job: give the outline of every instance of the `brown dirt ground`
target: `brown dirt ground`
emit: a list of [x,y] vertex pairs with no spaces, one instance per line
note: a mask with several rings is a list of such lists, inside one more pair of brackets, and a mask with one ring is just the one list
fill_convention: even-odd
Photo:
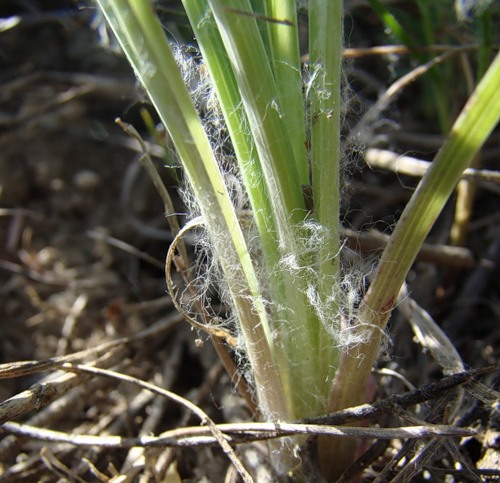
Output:
[[[116,115],[140,127],[139,106],[145,106],[126,61],[101,44],[95,31],[88,27],[94,13],[75,9],[72,1],[7,1],[0,5],[1,20],[21,15],[19,24],[0,31],[0,354],[1,370],[13,376],[11,363],[61,357],[117,341],[101,350],[81,355],[79,362],[99,361],[99,366],[134,376],[186,397],[204,409],[217,422],[251,420],[240,397],[233,391],[209,341],[189,329],[176,314],[167,295],[162,265],[168,246],[162,204],[147,177],[137,168],[138,146],[113,123]],[[414,298],[429,311],[450,336],[468,368],[497,365],[500,345],[500,245],[498,184],[477,184],[465,247],[472,263],[465,269],[454,263],[417,261],[409,278]],[[5,377],[0,384],[1,402],[21,393],[26,400],[4,408],[10,420],[77,435],[138,437],[199,423],[181,406],[131,384],[102,377],[63,374],[52,367],[44,373],[24,367],[18,377]],[[35,437],[16,436],[0,428],[0,481],[18,482],[87,481],[237,481],[226,456],[216,447],[165,449],[107,448],[47,442]],[[499,429],[498,370],[482,377],[483,386],[469,389],[459,418],[462,425],[478,429],[480,434],[438,447],[410,447],[408,451],[430,457],[420,463],[412,481],[476,481],[499,478]],[[351,169],[345,224],[355,230],[368,227],[387,232],[414,188],[415,179],[360,165]],[[419,87],[410,86],[379,123],[367,147],[381,147],[430,159],[441,141],[434,126],[422,121],[422,114],[413,110]],[[413,341],[413,333],[398,312],[391,321],[392,340],[379,366],[399,372],[416,387],[438,380],[442,374],[430,355]],[[356,97],[347,125],[351,125],[391,80],[386,60],[361,59],[350,61],[350,94]],[[262,446],[255,444],[240,452],[244,464],[258,474],[255,481],[271,481]],[[368,46],[372,29],[379,36],[376,22],[353,9],[351,19],[365,19],[349,36],[352,46]],[[363,473],[364,481],[372,481],[404,443],[394,439]],[[454,209],[451,202],[430,236],[433,243],[446,243]],[[481,167],[498,171],[499,132],[495,133],[484,150]],[[378,373],[379,397],[407,390],[399,380]],[[478,479],[453,464],[459,456],[473,470],[484,469]],[[150,256],[149,260],[117,245],[109,237],[124,242]],[[167,184],[172,184],[172,178],[160,159],[154,159]],[[396,416],[385,416],[377,422],[396,425]],[[425,406],[412,416],[427,417]],[[402,468],[383,477],[390,482]],[[433,421],[445,421],[442,409]],[[429,407],[440,408],[435,400]]]

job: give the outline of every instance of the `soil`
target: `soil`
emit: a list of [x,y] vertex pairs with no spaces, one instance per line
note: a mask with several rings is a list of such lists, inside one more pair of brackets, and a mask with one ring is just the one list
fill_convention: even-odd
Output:
[[[153,112],[145,100],[125,59],[92,26],[96,13],[69,0],[37,1],[4,1],[0,6],[0,319],[0,401],[19,395],[12,405],[0,405],[2,420],[71,434],[76,441],[78,436],[118,436],[133,438],[200,423],[189,411],[164,397],[130,383],[82,373],[63,373],[58,365],[67,360],[91,363],[153,383],[191,400],[217,422],[251,421],[251,416],[217,358],[210,341],[195,332],[178,316],[166,291],[164,262],[170,238],[161,200],[138,162],[141,147],[115,124],[115,116],[133,124],[149,139],[141,117],[141,108]],[[445,330],[468,368],[497,366],[500,347],[500,203],[498,184],[482,182],[476,184],[471,217],[464,244],[465,264],[453,257],[448,261],[417,261],[408,279],[413,297]],[[18,482],[87,481],[239,481],[226,455],[217,445],[166,449],[117,447],[49,442],[47,434],[16,435],[16,426],[0,428],[0,481]],[[429,458],[414,465],[419,469],[410,481],[475,481],[500,479],[500,403],[498,397],[499,371],[492,370],[480,378],[482,383],[469,384],[458,422],[479,432],[437,447],[409,447],[409,451]],[[346,226],[356,231],[369,228],[388,233],[414,188],[417,179],[364,165],[362,150],[352,154],[344,217]],[[430,160],[442,141],[438,128],[414,99],[421,95],[419,83],[409,86],[377,122],[363,149],[382,148]],[[391,336],[375,376],[378,398],[407,390],[406,384],[420,386],[442,379],[439,363],[413,339],[414,335],[401,312],[396,310],[391,322]],[[379,56],[349,60],[349,96],[355,99],[346,118],[346,134],[393,80],[390,68],[400,71],[409,63]],[[349,20],[353,24],[349,42],[354,47],[369,47],[380,41],[383,28],[352,1]],[[238,453],[257,481],[272,481],[275,477],[267,467],[266,447],[257,443],[243,447]],[[404,444],[393,439],[363,471],[363,481],[373,481]],[[451,201],[428,240],[435,245],[446,244],[455,209]],[[482,169],[499,170],[500,132],[489,139],[480,161]],[[165,167],[162,148],[151,140],[154,161],[165,183],[175,191],[175,173]],[[442,409],[432,422],[446,423],[443,406],[452,396],[446,392],[429,406]],[[386,416],[377,422],[396,425],[410,415]],[[380,481],[396,481],[403,464]],[[167,26],[175,32],[182,31],[184,19]],[[14,363],[20,361],[48,361],[47,366]],[[374,254],[366,248],[362,255],[367,264]],[[428,417],[423,408],[411,416]],[[170,8],[178,9],[177,2],[163,2]],[[458,107],[464,102],[460,96],[453,100]],[[389,375],[396,371],[406,382]]]

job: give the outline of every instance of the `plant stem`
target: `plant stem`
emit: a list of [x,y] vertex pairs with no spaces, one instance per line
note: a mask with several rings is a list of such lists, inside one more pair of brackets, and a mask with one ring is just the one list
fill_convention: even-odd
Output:
[[[341,301],[338,292],[340,288],[340,218],[340,164],[341,78],[343,35],[343,2],[339,0],[325,2],[321,0],[311,0],[309,4],[309,47],[311,84],[309,88],[310,95],[311,153],[312,185],[315,218],[326,234],[316,259],[318,275],[317,290],[321,304],[326,306],[326,312],[330,320],[322,320],[318,327],[318,341],[317,349],[320,354],[320,371],[326,381],[333,381],[338,362],[339,353],[326,329],[324,324],[332,324],[339,330],[341,323]],[[318,449],[321,466],[327,478],[335,474],[340,454],[332,453],[331,438],[321,436],[318,440]],[[345,448],[346,440],[336,450]],[[324,410],[330,411],[329,400]]]
[[208,230],[217,253],[225,255],[219,259],[227,280],[235,310],[238,314],[245,337],[247,355],[251,363],[256,387],[260,388],[258,395],[260,409],[266,416],[279,419],[286,417],[287,411],[281,388],[281,381],[270,350],[271,335],[266,311],[260,294],[259,285],[243,234],[209,141],[178,70],[175,60],[160,23],[153,11],[151,4],[142,0],[98,0],[101,7],[142,83],[147,91],[173,141],[198,202]]
[[309,174],[306,147],[306,132],[304,106],[302,91],[303,82],[302,77],[302,69],[300,61],[298,26],[298,20],[295,0],[272,0],[264,3],[268,6],[267,12],[269,17],[277,21],[268,22],[270,41],[269,51],[271,56],[271,64],[276,81],[283,113],[283,118],[287,120],[286,125],[288,133],[288,141],[292,147],[299,183],[306,186],[309,182]]
[[498,86],[500,82],[500,53],[497,56],[480,82],[456,121],[446,142],[436,156],[430,168],[422,179],[401,216],[382,256],[373,281],[362,303],[357,318],[357,331],[365,341],[342,354],[332,394],[332,410],[344,409],[364,402],[366,385],[372,368],[378,355],[381,338],[398,293],[415,258],[431,228],[455,187],[463,172],[468,166],[500,119],[500,96],[498,96]]
[[[343,32],[343,2],[339,0],[325,2],[321,0],[311,0],[309,8],[310,58],[311,79],[310,92],[311,150],[312,185],[314,206],[314,217],[326,234],[317,256],[318,286],[319,297],[323,303],[332,300],[328,307],[329,313],[338,318],[333,323],[340,324],[340,308],[333,292],[338,289],[340,274],[340,214],[340,165],[341,79]],[[322,354],[320,371],[325,380],[331,381],[335,372],[335,363],[338,358],[338,352],[332,343],[331,337],[323,326],[319,326],[318,351]]]
[[[221,1],[212,0],[211,5],[237,82],[259,156],[272,207],[280,253],[279,263],[268,267],[270,271],[268,276],[272,283],[270,296],[274,306],[273,315],[277,345],[283,347],[284,358],[280,359],[283,386],[289,406],[289,416],[295,418],[316,413],[321,410],[321,402],[317,395],[324,385],[318,372],[318,353],[313,348],[317,347],[317,320],[307,298],[307,284],[303,272],[307,270],[304,255],[304,242],[301,238],[300,227],[307,213],[302,191],[302,180],[298,167],[306,158],[296,161],[288,126],[296,121],[286,118],[282,105],[282,95],[257,22],[267,22],[268,19],[254,13],[249,2],[244,0]],[[304,125],[301,119],[299,126]]]

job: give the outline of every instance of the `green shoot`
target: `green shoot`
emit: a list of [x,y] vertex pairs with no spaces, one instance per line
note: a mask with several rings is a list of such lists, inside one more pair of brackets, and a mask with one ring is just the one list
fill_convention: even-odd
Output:
[[[291,0],[182,0],[204,61],[197,75],[216,92],[216,102],[205,107],[220,123],[220,133],[210,132],[194,105],[179,68],[174,52],[150,3],[144,0],[97,0],[165,126],[174,145],[208,236],[215,263],[220,266],[223,280],[216,280],[227,289],[224,299],[232,311],[238,352],[248,361],[249,375],[262,420],[285,421],[315,416],[363,402],[367,380],[378,353],[381,336],[400,289],[420,247],[459,178],[500,118],[500,97],[495,93],[500,80],[500,56],[489,68],[405,210],[380,261],[374,279],[359,308],[356,278],[341,264],[340,209],[340,126],[343,11],[341,0],[309,0],[310,81],[303,86],[303,67],[300,62],[296,2]],[[319,439],[324,474],[333,479],[354,457],[354,444],[336,440]],[[276,449],[279,470],[300,478],[300,468],[295,468],[294,439]],[[232,156],[227,156],[217,136],[229,134]],[[235,200],[229,180],[236,178],[244,194]]]

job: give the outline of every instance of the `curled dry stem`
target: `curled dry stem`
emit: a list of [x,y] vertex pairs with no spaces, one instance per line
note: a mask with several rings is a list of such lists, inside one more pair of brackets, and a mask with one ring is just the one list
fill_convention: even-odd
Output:
[[[237,376],[238,372],[235,364],[227,349],[226,344],[233,349],[236,347],[236,339],[226,330],[213,325],[195,294],[189,269],[190,264],[186,246],[183,239],[183,235],[194,226],[201,224],[199,219],[193,220],[181,229],[173,204],[172,200],[151,159],[147,145],[133,126],[117,118],[116,123],[130,136],[137,141],[143,154],[139,160],[146,170],[164,203],[166,216],[172,233],[175,237],[169,248],[165,268],[167,286],[173,302],[179,313],[194,327],[207,333],[212,336],[215,349],[231,379],[238,381],[237,386],[252,413],[257,413],[254,401],[249,389],[243,379]],[[183,279],[186,287],[190,290],[199,315],[204,319],[205,323],[198,322],[186,312],[178,301],[171,274],[172,262]],[[174,256],[177,250],[178,255]]]
[[[217,318],[213,318],[209,323],[200,323],[189,314],[184,309],[178,299],[177,295],[177,291],[172,278],[172,264],[177,262],[175,252],[179,243],[182,239],[182,236],[194,227],[202,225],[201,217],[192,220],[183,227],[176,236],[169,248],[166,259],[165,268],[166,279],[169,293],[176,309],[192,326],[212,336],[224,340],[232,349],[236,348],[237,343],[236,338],[229,333],[229,331],[219,326]],[[200,313],[205,320],[210,320],[211,317],[203,310],[201,303],[197,303],[198,309],[200,309]]]
[[[229,346],[233,351],[237,346],[237,340],[228,330],[220,326],[217,318],[211,317],[204,309],[199,299],[196,295],[188,270],[187,260],[182,257],[182,251],[180,257],[175,255],[176,250],[178,243],[182,241],[184,234],[195,227],[203,224],[200,218],[196,218],[187,223],[179,232],[174,239],[171,244],[168,251],[165,264],[165,272],[167,287],[173,303],[177,310],[185,320],[189,322],[193,327],[204,332],[213,337],[212,340],[216,351],[222,362],[223,366],[245,400],[247,406],[251,413],[257,415],[258,411],[253,396],[247,384],[243,378],[239,376],[238,369],[231,355],[228,350]],[[172,278],[172,264],[175,264],[178,271],[181,275],[186,286],[190,290],[199,316],[205,321],[201,324],[183,308],[177,297],[177,291]]]

